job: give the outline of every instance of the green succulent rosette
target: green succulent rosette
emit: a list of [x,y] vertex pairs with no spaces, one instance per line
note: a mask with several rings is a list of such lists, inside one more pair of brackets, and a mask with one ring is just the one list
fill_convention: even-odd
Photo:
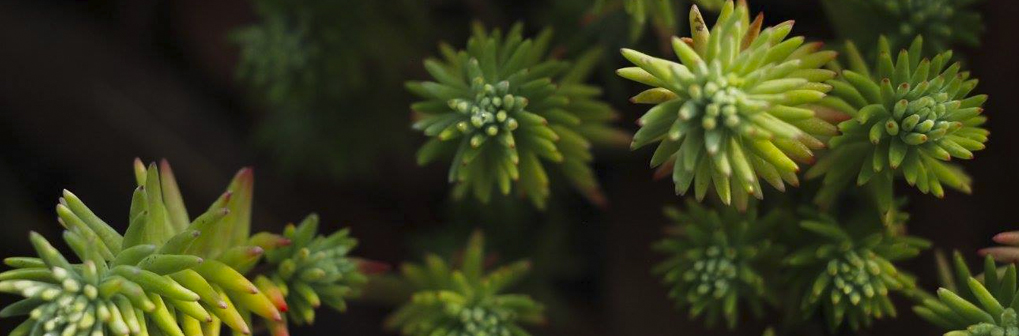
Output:
[[751,21],[746,3],[727,1],[710,31],[696,6],[690,11],[692,38],[673,38],[672,44],[680,63],[653,57],[625,48],[622,54],[637,67],[618,69],[619,76],[654,87],[630,99],[635,103],[656,105],[638,120],[641,129],[634,135],[632,149],[658,143],[650,164],[672,174],[677,194],[684,194],[693,185],[697,199],[703,199],[710,185],[725,204],[735,203],[745,209],[749,195],[763,199],[761,179],[783,191],[786,183],[798,186],[799,163],[813,163],[813,150],[824,148],[824,140],[838,133],[835,127],[819,117],[813,106],[832,88],[824,82],[835,77],[835,72],[820,68],[836,57],[835,51],[820,51],[821,43],[805,43],[802,37],[786,38],[792,29],[792,21],[763,29],[763,15]]
[[1017,273],[1015,264],[1010,264],[1006,267],[1000,269],[989,254],[985,259],[983,275],[973,275],[957,250],[951,263],[940,260],[939,269],[943,286],[933,295],[919,290],[914,297],[918,304],[912,310],[920,317],[945,331],[947,336],[994,336],[1019,335],[1019,320],[1016,313],[1019,308],[1019,293],[1017,293]]
[[728,206],[719,210],[709,209],[689,199],[683,212],[667,206],[665,213],[676,226],[671,235],[655,244],[655,249],[669,255],[668,259],[657,266],[655,272],[664,276],[664,283],[670,287],[669,295],[679,307],[687,307],[692,318],[704,315],[708,325],[712,326],[722,317],[730,329],[735,328],[740,317],[739,303],[743,302],[758,319],[762,316],[766,304],[774,303],[776,299],[765,280],[770,277],[764,273],[777,268],[783,255],[783,248],[771,240],[771,231],[787,219],[779,210],[759,218],[754,207],[743,214]]
[[878,201],[884,210],[890,209],[892,201],[892,181],[895,176],[904,176],[908,184],[915,186],[922,192],[944,197],[944,185],[966,193],[971,191],[971,178],[949,160],[955,159],[967,160],[973,158],[973,152],[984,148],[990,132],[982,126],[988,120],[982,114],[987,95],[970,95],[978,81],[971,78],[969,72],[963,71],[959,62],[951,63],[952,52],[948,51],[929,59],[922,57],[922,38],[916,38],[908,50],[902,49],[894,60],[887,43],[882,39],[880,54],[873,66],[865,62],[852,43],[847,45],[847,69],[841,71],[840,78],[827,82],[834,88],[825,105],[851,117],[839,124],[840,135],[829,141],[830,150],[807,174],[808,179],[824,175],[823,187],[816,198],[823,205],[831,204],[845,187],[854,181],[859,185],[873,188]]
[[454,336],[494,335],[499,336],[524,336],[531,335],[520,325],[543,323],[543,306],[526,295],[501,293],[507,288],[522,278],[531,266],[526,260],[501,267],[486,273],[484,269],[485,262],[483,236],[477,231],[469,240],[459,267],[453,267],[436,255],[427,256],[423,265],[404,264],[402,270],[406,284],[414,290],[410,299],[387,319],[386,326],[408,336],[431,336],[435,335]]
[[547,53],[552,31],[546,30],[534,39],[524,39],[521,33],[523,26],[518,24],[504,34],[498,30],[489,32],[477,24],[465,50],[457,51],[445,44],[441,45],[442,60],[430,59],[425,61],[425,69],[434,77],[434,81],[408,82],[407,89],[426,100],[411,105],[417,120],[412,127],[431,137],[418,152],[418,163],[425,164],[442,157],[452,157],[448,178],[455,186],[454,194],[458,198],[470,193],[486,203],[494,192],[505,194],[515,193],[528,198],[538,207],[543,207],[550,193],[548,168],[561,170],[557,176],[565,178],[580,191],[596,202],[601,200],[599,186],[590,165],[592,145],[624,142],[629,137],[609,126],[617,116],[609,105],[596,99],[601,89],[581,83],[599,56],[597,52],[585,53],[573,64],[550,58]]
[[274,293],[269,297],[284,300],[287,307],[288,320],[300,325],[313,323],[315,319],[315,309],[324,304],[342,312],[347,310],[347,299],[358,295],[368,279],[361,269],[367,262],[352,257],[348,254],[357,246],[357,240],[349,235],[349,229],[337,231],[328,236],[317,235],[319,218],[314,214],[307,217],[297,226],[291,224],[286,227],[282,236],[286,243],[267,251],[265,260],[275,269],[266,276],[256,279],[255,283],[267,293]]
[[922,239],[894,233],[877,221],[867,226],[879,229],[862,229],[860,223],[851,223],[857,227],[852,230],[841,226],[834,217],[821,213],[809,212],[804,220],[800,222],[800,227],[810,234],[812,240],[788,256],[784,261],[794,275],[793,291],[801,295],[799,306],[803,318],[821,314],[832,332],[846,324],[854,331],[870,326],[875,319],[896,316],[897,312],[889,296],[894,291],[905,292],[915,288],[915,281],[913,277],[899,270],[893,263],[915,257],[924,249],[928,248],[930,243]]

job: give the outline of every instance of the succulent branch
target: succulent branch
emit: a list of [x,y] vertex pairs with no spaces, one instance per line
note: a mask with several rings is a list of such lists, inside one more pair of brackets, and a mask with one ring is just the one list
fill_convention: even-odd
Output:
[[947,162],[953,159],[972,160],[974,151],[982,150],[990,132],[982,126],[988,118],[982,115],[986,95],[970,95],[978,82],[957,62],[951,62],[952,52],[948,51],[929,59],[922,57],[923,40],[917,37],[908,49],[901,50],[893,62],[893,54],[883,38],[875,64],[865,62],[852,43],[848,43],[846,57],[848,66],[839,78],[828,82],[833,88],[830,96],[820,103],[852,118],[839,124],[840,135],[828,142],[831,149],[807,174],[808,179],[824,175],[824,185],[816,199],[823,205],[832,204],[840,191],[854,180],[859,187],[866,185],[874,189],[876,199],[885,211],[892,207],[892,179],[901,174],[910,185],[915,186],[922,192],[944,197],[943,184],[969,194],[971,179],[957,166]]
[[407,89],[426,100],[411,105],[419,120],[412,126],[431,138],[418,152],[418,163],[425,164],[450,154],[453,158],[448,179],[456,184],[454,195],[461,197],[469,192],[486,203],[495,191],[508,195],[511,191],[529,198],[537,207],[543,207],[550,193],[548,166],[561,169],[565,178],[594,201],[600,201],[599,186],[589,165],[592,160],[591,145],[601,143],[617,143],[628,137],[608,124],[617,117],[610,105],[597,100],[601,89],[581,83],[598,57],[598,52],[588,52],[574,64],[548,58],[547,52],[551,39],[551,31],[547,30],[534,39],[523,39],[521,23],[504,33],[498,30],[489,32],[477,24],[465,50],[456,51],[446,44],[441,46],[443,60],[428,59],[424,66],[436,81],[408,82]]
[[758,218],[756,208],[741,214],[729,206],[718,210],[707,208],[689,199],[683,212],[667,206],[665,213],[676,226],[671,235],[655,244],[655,249],[668,254],[669,258],[655,268],[656,273],[664,274],[664,281],[670,288],[669,295],[679,307],[689,307],[689,313],[692,318],[705,315],[709,326],[714,325],[720,317],[724,318],[728,327],[733,329],[739,320],[739,303],[743,301],[757,319],[762,316],[766,304],[775,304],[776,298],[773,284],[766,283],[770,271],[777,269],[785,249],[771,240],[772,233],[782,222],[790,220],[779,210]]
[[520,261],[485,273],[484,239],[479,231],[471,236],[463,253],[463,260],[457,268],[434,255],[427,256],[423,265],[403,264],[402,269],[406,285],[414,289],[414,293],[405,304],[392,314],[386,322],[388,328],[400,331],[403,335],[414,336],[447,335],[452,336],[489,335],[506,336],[522,336],[531,335],[519,324],[538,324],[544,321],[543,306],[526,295],[501,293],[522,278],[531,266],[527,261]]
[[[789,255],[784,261],[793,271],[798,282],[796,292],[802,296],[800,307],[804,317],[813,316],[819,309],[831,331],[836,330],[845,323],[854,331],[871,325],[874,319],[896,316],[897,312],[888,295],[896,290],[902,292],[916,288],[913,277],[899,270],[893,263],[914,257],[931,244],[916,237],[897,235],[883,231],[864,230],[857,234],[841,226],[835,218],[827,214],[813,213],[800,223],[800,227],[813,235],[815,241]],[[879,223],[873,227],[884,227]]]
[[319,218],[315,214],[307,216],[297,227],[291,224],[286,227],[282,237],[265,236],[265,240],[279,242],[271,244],[276,247],[267,249],[266,262],[275,269],[266,276],[260,276],[255,281],[264,291],[278,294],[277,299],[285,299],[289,319],[300,325],[313,323],[315,316],[314,310],[323,303],[341,312],[346,311],[347,307],[346,299],[357,295],[368,280],[362,269],[366,268],[367,262],[348,256],[357,244],[357,240],[349,236],[349,230],[340,230],[328,236],[316,235]]
[[633,97],[631,102],[656,105],[639,119],[640,130],[635,134],[632,149],[658,142],[650,165],[672,173],[677,194],[685,194],[693,184],[697,200],[703,199],[710,185],[726,205],[734,201],[739,208],[746,208],[749,194],[763,199],[760,178],[782,191],[787,183],[797,186],[799,165],[813,163],[813,151],[824,147],[824,139],[837,133],[835,127],[817,116],[811,104],[823,99],[831,87],[823,82],[834,77],[836,73],[821,68],[837,55],[831,51],[820,51],[821,43],[805,43],[802,37],[786,38],[792,29],[792,21],[762,29],[763,14],[751,21],[746,3],[728,1],[710,31],[696,6],[690,12],[692,38],[673,38],[672,45],[681,63],[653,57],[628,49],[622,49],[623,55],[636,66],[617,70],[619,76],[654,87]]

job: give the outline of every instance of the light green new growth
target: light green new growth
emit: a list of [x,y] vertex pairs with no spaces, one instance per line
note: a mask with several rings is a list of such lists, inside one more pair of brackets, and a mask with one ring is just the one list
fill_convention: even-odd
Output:
[[443,60],[427,59],[424,66],[436,81],[408,82],[407,89],[426,100],[411,105],[419,120],[412,126],[431,138],[418,152],[418,163],[425,164],[443,156],[453,156],[448,180],[456,185],[454,195],[463,196],[470,191],[481,201],[488,201],[495,190],[507,195],[512,191],[542,208],[550,193],[548,168],[556,168],[579,190],[598,203],[601,199],[599,187],[589,164],[593,160],[591,145],[601,143],[620,143],[629,137],[608,126],[617,116],[609,105],[597,100],[601,89],[581,83],[599,56],[596,52],[584,54],[574,65],[547,57],[552,31],[546,30],[535,39],[524,39],[521,34],[523,26],[518,23],[504,35],[498,30],[488,32],[477,24],[465,50],[456,51],[444,43],[441,48]]
[[841,190],[854,180],[858,186],[871,185],[883,210],[891,209],[893,176],[900,174],[920,191],[944,197],[943,184],[969,194],[971,179],[960,168],[947,162],[953,158],[966,160],[973,158],[973,151],[982,150],[990,132],[981,126],[986,122],[981,106],[987,99],[986,95],[969,96],[977,84],[958,62],[951,63],[952,51],[939,54],[932,59],[922,57],[922,38],[916,38],[908,50],[900,51],[895,61],[884,39],[876,64],[868,65],[850,42],[847,46],[848,67],[839,79],[827,82],[834,88],[823,104],[848,115],[852,118],[839,124],[840,135],[830,141],[831,152],[822,158],[807,174],[808,179],[825,174],[824,185],[816,199],[822,204],[831,204]]
[[632,148],[659,143],[651,161],[652,167],[663,166],[661,170],[671,170],[677,194],[683,194],[693,185],[697,199],[703,199],[710,184],[725,204],[735,201],[738,207],[746,208],[749,193],[763,199],[760,178],[780,190],[786,189],[784,183],[798,185],[798,163],[813,163],[813,151],[822,148],[827,137],[837,134],[835,127],[817,116],[812,104],[822,99],[831,87],[823,82],[836,76],[832,70],[819,69],[837,56],[833,51],[820,51],[821,43],[805,43],[802,37],[786,38],[792,28],[791,20],[762,30],[763,14],[751,21],[746,3],[727,1],[714,27],[709,30],[696,7],[690,11],[691,38],[673,38],[672,44],[681,63],[652,57],[630,49],[622,49],[623,55],[636,66],[617,70],[622,77],[654,87],[633,97],[631,102],[656,105],[639,119],[640,129],[634,136]]
[[473,336],[480,335],[503,336],[530,336],[519,324],[535,324],[544,322],[543,306],[526,295],[500,293],[523,277],[531,265],[525,260],[498,268],[486,274],[484,269],[483,236],[477,231],[469,240],[460,266],[454,268],[436,255],[428,255],[424,265],[404,264],[402,270],[407,284],[415,291],[410,300],[390,316],[386,323],[388,328],[395,329],[408,336]]
[[973,277],[960,254],[956,250],[951,267],[945,261],[940,268],[944,287],[938,289],[936,296],[920,291],[915,298],[919,304],[912,308],[917,315],[946,331],[945,336],[1019,336],[1019,323],[1016,312],[1019,308],[1019,295],[1017,295],[1016,270],[1015,263],[1002,270],[998,268],[991,256],[986,256],[983,275]]
[[800,306],[804,318],[813,316],[819,308],[832,332],[846,322],[854,331],[871,325],[873,320],[896,315],[896,311],[889,297],[890,291],[900,291],[915,288],[913,277],[899,271],[893,263],[914,257],[931,244],[927,241],[917,238],[880,232],[857,237],[839,225],[833,217],[818,213],[814,218],[802,221],[800,227],[816,236],[816,241],[789,255],[785,261],[803,281],[798,284],[802,299]]
[[59,220],[64,229],[63,238],[81,262],[76,264],[68,260],[40,235],[32,233],[30,238],[40,258],[8,257],[4,262],[15,269],[0,274],[0,292],[22,295],[25,299],[4,308],[0,317],[28,315],[28,319],[13,331],[11,335],[188,335],[218,335],[223,324],[239,333],[250,334],[251,329],[246,319],[255,314],[270,320],[280,320],[280,313],[258,289],[240,273],[225,263],[226,253],[220,254],[215,246],[248,235],[244,228],[251,212],[242,208],[250,206],[250,170],[242,170],[229,188],[227,194],[194,220],[189,220],[169,165],[164,161],[158,169],[154,163],[147,168],[136,160],[136,176],[139,184],[132,201],[129,226],[123,237],[97,216],[75,194],[65,191],[56,208]]
[[745,213],[740,213],[730,207],[725,207],[720,210],[709,209],[689,199],[684,212],[670,207],[665,209],[665,213],[676,225],[673,236],[667,237],[655,245],[655,249],[668,254],[669,259],[655,267],[655,272],[664,275],[664,282],[670,287],[669,296],[681,307],[688,307],[691,318],[705,315],[709,326],[713,325],[720,317],[724,317],[729,328],[734,328],[739,320],[739,300],[749,306],[755,317],[762,317],[765,303],[774,303],[775,298],[774,284],[765,284],[766,277],[760,273],[776,269],[782,256],[782,248],[768,239],[780,223],[789,219],[775,211],[759,219],[754,208]]

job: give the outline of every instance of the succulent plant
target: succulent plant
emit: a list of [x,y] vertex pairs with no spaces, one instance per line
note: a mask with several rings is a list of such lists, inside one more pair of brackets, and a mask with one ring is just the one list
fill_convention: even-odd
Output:
[[[346,256],[356,243],[344,230],[327,237],[315,237],[317,216],[310,216],[299,228],[289,227],[283,236],[266,233],[250,235],[253,173],[250,167],[240,170],[222,195],[202,214],[192,219],[188,215],[171,168],[166,161],[146,166],[136,159],[134,171],[137,183],[130,209],[130,224],[122,236],[88,208],[75,194],[65,190],[56,209],[59,221],[64,228],[63,238],[80,261],[69,260],[40,235],[32,232],[30,239],[40,258],[12,257],[4,262],[15,269],[0,273],[0,292],[22,295],[25,299],[3,308],[0,317],[28,315],[28,319],[12,335],[194,335],[217,336],[225,325],[236,333],[252,334],[252,317],[262,318],[274,336],[288,335],[286,321],[281,313],[289,310],[297,323],[310,323],[318,301],[340,309],[365,280],[362,270],[379,270],[374,264]],[[275,272],[262,276],[255,270],[266,250]]]
[[[813,235],[815,240],[789,255],[785,260],[786,265],[795,272],[798,282],[796,292],[802,293],[800,305],[804,317],[812,316],[819,308],[830,330],[834,331],[846,322],[854,331],[871,325],[873,320],[897,314],[889,296],[891,291],[906,291],[915,287],[914,278],[898,270],[893,263],[914,257],[929,246],[929,242],[915,237],[897,235],[881,230],[858,230],[852,231],[840,226],[835,217],[821,213],[811,213],[799,226]],[[878,220],[872,227],[884,228]]]
[[681,307],[688,307],[691,317],[706,315],[708,325],[713,325],[719,317],[724,317],[729,328],[734,328],[739,320],[739,301],[744,302],[758,319],[763,313],[765,304],[775,302],[774,293],[765,282],[766,276],[761,274],[777,268],[784,249],[772,241],[770,233],[786,219],[779,210],[758,219],[756,208],[742,214],[729,206],[719,210],[709,209],[689,199],[684,212],[667,206],[665,213],[676,225],[673,235],[655,244],[656,249],[669,255],[668,259],[656,267],[655,272],[664,275],[664,281],[670,288],[669,296]]
[[[385,3],[353,0],[313,1],[252,0],[259,21],[235,30],[230,37],[239,50],[236,77],[248,90],[248,102],[264,111],[253,118],[258,149],[270,152],[274,162],[289,172],[333,178],[364,177],[374,172],[380,158],[386,155],[404,156],[410,150],[405,144],[409,135],[403,132],[404,113],[357,113],[364,110],[399,111],[404,99],[392,99],[404,93],[398,84],[403,80],[399,65],[407,55],[418,55],[425,50],[427,12],[418,0],[397,0]],[[388,133],[386,137],[375,137],[379,131]]]
[[863,44],[864,50],[873,51],[878,44],[878,37],[883,35],[888,37],[890,45],[896,48],[905,48],[917,36],[923,36],[928,40],[924,50],[927,55],[947,51],[956,45],[977,46],[984,28],[980,13],[973,7],[981,0],[826,0],[822,2],[826,5],[830,17],[842,37]]
[[453,155],[448,181],[456,184],[454,195],[462,196],[471,191],[478,199],[487,202],[495,189],[506,195],[512,191],[526,197],[541,208],[549,195],[549,175],[545,165],[561,169],[564,177],[592,200],[600,200],[599,186],[589,165],[592,159],[591,146],[598,143],[618,143],[629,137],[607,125],[617,116],[609,105],[597,100],[600,90],[581,82],[597,58],[598,53],[586,53],[574,65],[546,57],[552,31],[546,30],[535,39],[524,39],[521,34],[523,26],[518,23],[504,35],[498,30],[488,32],[477,24],[465,50],[456,51],[447,45],[440,46],[444,60],[428,59],[424,66],[436,81],[408,82],[407,89],[426,100],[411,105],[419,120],[412,126],[432,138],[422,146],[418,154],[418,163],[425,164],[445,155]]
[[136,170],[139,187],[134,191],[128,229],[122,236],[95,214],[74,194],[65,190],[57,208],[59,220],[65,229],[63,237],[81,262],[73,264],[40,235],[32,233],[30,238],[40,258],[8,258],[4,262],[17,269],[0,274],[0,291],[23,295],[25,299],[5,308],[3,317],[28,315],[29,319],[13,331],[14,335],[46,334],[133,335],[159,334],[174,335],[218,335],[221,323],[240,333],[250,334],[251,329],[244,317],[253,313],[271,320],[281,319],[276,306],[240,273],[215,257],[217,249],[206,236],[217,235],[221,243],[247,233],[239,228],[250,213],[242,209],[250,204],[250,170],[242,170],[227,192],[238,196],[221,198],[206,212],[192,221],[187,217],[174,176],[165,160],[159,168],[154,163],[147,168],[136,160]]
[[630,41],[636,41],[642,36],[649,19],[656,30],[665,34],[673,34],[677,27],[676,16],[676,10],[673,1],[647,0],[623,0],[623,8],[630,17]]
[[404,279],[414,292],[410,299],[386,320],[387,327],[398,330],[404,335],[413,336],[468,336],[479,335],[518,336],[531,335],[519,324],[536,324],[544,321],[543,306],[526,295],[500,293],[520,279],[528,270],[530,266],[526,260],[498,268],[486,274],[484,268],[485,259],[483,237],[479,231],[471,236],[463,253],[463,259],[459,267],[453,267],[438,256],[428,255],[424,265],[404,264],[402,268]]
[[618,69],[619,76],[654,87],[633,97],[631,102],[656,105],[639,119],[640,130],[634,135],[632,149],[658,142],[650,164],[665,171],[671,170],[677,194],[683,194],[693,185],[697,199],[702,199],[711,184],[725,205],[734,200],[739,207],[746,208],[749,193],[762,199],[759,177],[783,191],[785,182],[797,186],[798,163],[813,163],[812,151],[824,147],[824,139],[837,133],[835,127],[818,117],[811,105],[824,97],[831,87],[823,82],[836,76],[832,70],[820,69],[837,55],[832,51],[819,51],[821,43],[805,43],[802,37],[786,38],[792,28],[792,20],[762,30],[763,16],[759,15],[751,22],[746,3],[726,1],[714,26],[709,30],[696,6],[690,12],[692,38],[673,38],[672,44],[681,63],[655,58],[630,49],[622,49],[623,56],[638,67]]
[[822,104],[852,117],[838,125],[841,134],[828,142],[831,149],[807,174],[808,179],[825,174],[824,186],[816,198],[822,204],[831,204],[841,189],[855,179],[857,185],[870,185],[875,189],[877,199],[884,209],[890,208],[892,200],[892,180],[895,175],[902,174],[910,185],[915,185],[920,191],[944,197],[943,185],[968,193],[971,179],[958,167],[947,162],[953,158],[972,159],[974,151],[983,149],[989,133],[982,125],[986,122],[982,107],[987,95],[969,95],[978,83],[957,62],[951,63],[951,51],[939,54],[931,59],[921,57],[923,40],[917,37],[908,50],[902,49],[894,61],[887,43],[882,39],[879,57],[874,65],[868,65],[850,42],[846,52],[849,68],[842,71],[839,79],[827,82],[834,88]]
[[274,293],[269,297],[285,298],[289,319],[297,324],[311,324],[315,318],[314,310],[323,303],[339,311],[345,311],[347,306],[346,299],[357,295],[368,280],[361,268],[378,266],[349,256],[349,254],[357,244],[357,240],[349,236],[349,230],[340,230],[328,236],[316,235],[319,221],[318,215],[308,215],[297,227],[291,224],[286,227],[283,236],[287,242],[267,251],[265,260],[276,269],[268,275],[256,279],[255,283],[267,293]]
[[985,258],[983,275],[973,276],[959,252],[955,251],[952,266],[945,265],[941,267],[941,271],[947,273],[942,278],[944,287],[938,288],[936,296],[921,291],[914,297],[918,303],[913,309],[918,316],[945,330],[947,336],[990,336],[1019,335],[1019,320],[1016,313],[1019,308],[1019,295],[1016,282],[1016,265],[1012,264],[1000,270],[990,255]]

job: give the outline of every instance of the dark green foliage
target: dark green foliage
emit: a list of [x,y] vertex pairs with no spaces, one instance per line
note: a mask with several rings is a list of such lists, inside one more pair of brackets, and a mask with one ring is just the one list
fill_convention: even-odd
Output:
[[838,79],[827,82],[833,87],[832,95],[821,103],[852,118],[839,124],[840,135],[829,141],[830,151],[807,174],[808,178],[825,175],[823,188],[816,199],[822,204],[831,204],[844,187],[853,181],[860,186],[867,185],[873,189],[877,200],[884,210],[890,209],[892,201],[892,181],[895,175],[903,175],[907,182],[924,192],[943,198],[945,185],[969,193],[971,180],[958,166],[946,163],[952,159],[972,159],[974,151],[983,149],[989,133],[983,126],[987,118],[981,115],[987,95],[969,95],[978,83],[957,62],[951,63],[952,51],[941,53],[932,59],[922,58],[922,40],[918,37],[908,50],[903,49],[894,60],[887,43],[881,42],[880,55],[874,63],[866,63],[851,43],[847,47],[847,68]]
[[758,318],[762,316],[766,304],[774,304],[777,283],[766,283],[766,279],[775,279],[774,274],[783,255],[783,248],[771,240],[777,227],[792,219],[780,211],[774,211],[763,217],[758,217],[756,208],[752,208],[746,213],[741,213],[729,206],[718,210],[707,208],[689,199],[684,210],[667,207],[664,212],[676,226],[669,228],[672,235],[655,244],[655,249],[668,254],[670,258],[657,266],[655,272],[664,275],[665,283],[671,287],[669,295],[681,307],[688,307],[691,318],[705,315],[709,326],[714,324],[720,317],[724,317],[728,326],[733,329],[739,320],[738,302],[744,302]]
[[581,83],[598,57],[597,52],[590,52],[580,57],[575,65],[549,58],[547,52],[551,39],[551,32],[547,30],[534,39],[524,39],[521,34],[523,26],[518,24],[504,34],[498,30],[488,32],[477,24],[465,50],[457,51],[447,45],[441,46],[442,60],[430,59],[425,61],[425,67],[436,81],[408,82],[407,89],[426,100],[412,105],[418,120],[413,127],[431,138],[418,152],[418,163],[425,164],[443,156],[453,156],[448,181],[456,184],[454,195],[461,197],[470,192],[481,201],[487,201],[496,190],[503,194],[515,193],[530,200],[539,207],[543,207],[550,192],[547,166],[558,168],[575,187],[596,202],[600,200],[600,189],[589,165],[593,158],[590,146],[602,143],[619,143],[628,137],[607,125],[616,118],[611,106],[597,100],[601,89]]
[[[420,55],[426,46],[421,37],[429,30],[421,29],[427,21],[425,6],[414,0],[399,0],[392,2],[346,0],[330,1],[256,0],[255,5],[260,22],[233,32],[232,39],[241,49],[236,75],[250,88],[252,101],[266,108],[256,128],[259,143],[277,159],[279,164],[296,172],[334,177],[346,177],[353,173],[370,173],[381,153],[407,149],[401,141],[407,139],[403,123],[406,119],[405,109],[401,107],[404,93],[398,85],[403,79],[400,65],[405,64],[407,55]],[[384,130],[387,135],[381,138],[378,133]]]
[[885,228],[877,216],[860,214],[840,225],[838,220],[831,215],[808,211],[799,226],[811,235],[808,241],[784,260],[793,273],[794,285],[793,292],[801,297],[799,306],[805,319],[820,311],[832,332],[845,323],[854,330],[870,326],[874,319],[895,317],[897,313],[889,297],[890,292],[910,290],[915,287],[914,278],[901,271],[892,263],[915,257],[930,245],[928,241],[896,233],[893,227]]
[[878,49],[878,36],[888,36],[890,45],[895,49],[907,47],[915,37],[922,36],[929,41],[924,49],[925,54],[934,54],[947,51],[956,45],[977,46],[984,27],[980,13],[973,7],[982,0],[823,0],[829,17],[843,39],[851,40],[861,45],[865,51],[871,52]]
[[501,293],[519,280],[530,268],[528,261],[521,261],[486,272],[483,239],[479,231],[469,239],[459,266],[453,266],[435,255],[428,255],[423,265],[403,264],[402,270],[407,286],[412,288],[414,292],[410,299],[386,321],[387,326],[409,336],[472,336],[477,335],[518,336],[530,335],[519,324],[534,324],[543,322],[543,307],[526,295]]

